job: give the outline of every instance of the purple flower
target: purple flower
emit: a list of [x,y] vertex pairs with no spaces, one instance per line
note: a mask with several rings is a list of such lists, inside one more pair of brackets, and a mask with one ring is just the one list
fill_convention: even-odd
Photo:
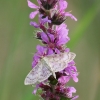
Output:
[[43,28],[45,23],[51,23],[51,20],[48,19],[48,16],[44,18],[41,17],[43,17],[42,13],[39,17],[39,24],[38,24],[35,22],[31,21],[30,24],[31,25],[35,27],[36,28],[41,28],[42,29]]
[[49,45],[52,43],[54,43],[54,39],[55,39],[54,35],[50,34],[51,33],[46,33],[42,32],[41,35],[42,40]]
[[59,77],[58,82],[62,84],[66,84],[71,78],[76,82],[78,82],[78,77],[77,79],[78,73],[76,67],[75,65],[74,67],[75,63],[74,61],[71,62],[67,65],[69,66],[65,66],[67,67],[61,72],[62,74],[60,78]]
[[41,37],[42,41],[47,44],[49,49],[53,52],[54,51],[56,53],[60,53],[60,52],[57,48],[57,42],[55,42],[55,38],[53,34],[47,33],[42,32]]
[[69,63],[67,68],[66,68],[64,73],[68,76],[70,77],[68,78],[72,78],[75,82],[78,82],[78,77],[77,79],[78,73],[76,67],[75,65],[74,67],[74,62],[73,61]]
[[67,25],[63,23],[64,24],[59,25],[61,26],[56,26],[56,30],[59,37],[58,42],[57,40],[57,45],[59,45],[66,44],[70,39],[68,36],[68,31],[70,30],[67,29]]
[[67,87],[66,90],[66,94],[68,98],[72,98],[72,96],[73,98],[72,93],[76,93],[76,89],[73,87]]
[[[39,9],[40,7],[36,5],[29,0],[27,0],[28,4],[29,7],[37,10],[35,11],[30,13],[29,17],[31,18],[29,19],[33,19],[39,12]],[[37,0],[38,2],[39,4],[40,2],[38,0]]]
[[[59,52],[65,49],[64,47],[63,49],[63,44],[64,44],[68,41],[67,37],[65,37],[62,35],[63,36],[59,35],[57,37],[50,33],[47,33],[41,32],[41,38],[44,44],[47,44],[48,48],[49,48],[53,51],[58,54],[59,53],[61,53]],[[60,38],[60,36],[61,36],[61,37]]]
[[67,8],[68,4],[66,1],[67,0],[59,0],[59,6],[60,10],[65,10]]
[[35,27],[36,28],[40,28],[40,25],[35,22],[31,21],[30,24],[30,25]]
[[49,20],[48,16],[44,18],[43,17],[42,13],[39,18],[41,24],[43,25],[48,22],[49,23],[51,23],[51,20]]
[[58,80],[58,82],[62,84],[65,84],[71,79],[67,76],[61,76]]
[[66,7],[67,9],[68,2],[67,4],[66,0],[59,0],[59,6],[56,6],[55,10],[52,15],[52,18],[51,19],[53,24],[59,25],[63,23],[66,19],[66,17],[69,17],[74,20],[77,21],[77,19],[69,12],[65,12]]
[[67,0],[59,0],[59,7],[62,14],[63,12],[66,17],[70,17],[76,21],[78,20],[69,12],[67,12],[63,11],[67,8],[68,4],[66,1]]
[[56,53],[60,53],[60,51],[67,51],[68,53],[69,49],[67,48],[68,49],[64,48],[64,45],[70,40],[68,36],[68,30],[66,25],[64,24],[59,25],[61,26],[56,26],[56,31],[47,29],[44,30],[47,30],[45,34],[45,32],[38,32],[37,37],[42,40],[42,41],[45,45],[46,43],[48,47],[49,48],[56,52]]
[[[68,87],[70,86],[65,87],[64,85],[57,85],[55,89],[55,91],[57,94],[61,94],[62,95],[63,93],[63,96],[72,100],[72,98],[76,98],[74,97],[76,96],[72,97],[74,96],[71,94],[76,93],[76,89],[73,87]],[[73,99],[73,100],[74,100],[75,99]]]
[[[36,5],[29,0],[27,0],[28,4],[29,7],[36,10],[36,11],[30,13],[30,15],[29,15],[30,19],[33,19],[40,12],[41,13],[44,14],[44,15],[47,14],[46,10],[49,10],[52,9],[53,7],[55,7],[56,3],[58,2],[58,0],[37,0],[38,3],[39,5],[39,6]],[[45,10],[45,9],[47,9]]]
[[32,65],[32,69],[35,65],[36,67],[36,65],[41,58],[47,55],[49,55],[53,54],[53,51],[50,49],[46,47],[38,45],[37,47],[37,51],[34,55]]

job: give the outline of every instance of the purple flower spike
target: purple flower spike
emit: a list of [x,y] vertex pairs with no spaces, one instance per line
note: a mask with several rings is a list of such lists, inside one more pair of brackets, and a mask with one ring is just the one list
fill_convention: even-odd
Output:
[[[33,9],[34,11],[30,13],[29,17],[30,19],[34,19],[38,13],[38,22],[32,21],[29,24],[35,28],[39,29],[36,33],[36,39],[40,40],[41,43],[42,41],[42,45],[37,45],[36,50],[36,52],[33,57],[32,65],[32,69],[25,79],[25,85],[35,85],[35,87],[33,91],[33,94],[39,94],[42,98],[44,100],[76,100],[79,96],[77,95],[73,96],[74,93],[76,93],[76,89],[72,86],[68,86],[68,84],[67,83],[71,80],[69,79],[73,79],[74,82],[78,82],[78,73],[77,69],[75,65],[74,59],[75,53],[69,51],[71,50],[65,45],[69,42],[70,39],[68,35],[69,34],[69,30],[67,26],[64,22],[68,17],[76,21],[78,20],[69,12],[66,12],[66,7],[67,9],[68,4],[66,0],[37,0],[38,6],[33,3],[29,0],[27,0],[28,6],[28,7]],[[41,88],[41,92],[37,92],[39,88],[40,90]]]

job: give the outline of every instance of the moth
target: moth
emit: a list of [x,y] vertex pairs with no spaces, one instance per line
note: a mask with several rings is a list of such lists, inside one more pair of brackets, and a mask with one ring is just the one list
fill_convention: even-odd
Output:
[[26,77],[24,83],[26,85],[30,85],[37,84],[35,83],[46,81],[44,80],[48,79],[52,74],[56,80],[56,77],[55,72],[58,72],[64,70],[67,66],[69,62],[70,62],[75,58],[76,54],[72,52],[63,52],[65,53],[55,54],[49,55],[42,58],[38,63],[29,73]]

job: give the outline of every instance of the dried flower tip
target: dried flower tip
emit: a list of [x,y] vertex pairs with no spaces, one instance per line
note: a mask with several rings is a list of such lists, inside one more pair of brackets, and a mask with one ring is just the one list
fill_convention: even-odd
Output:
[[51,9],[54,7],[55,7],[55,6],[58,1],[59,0],[40,0],[41,4],[46,10],[50,10]]
[[61,11],[55,11],[55,12],[51,19],[52,23],[52,24],[59,25],[63,23],[66,19],[65,13],[64,13]]

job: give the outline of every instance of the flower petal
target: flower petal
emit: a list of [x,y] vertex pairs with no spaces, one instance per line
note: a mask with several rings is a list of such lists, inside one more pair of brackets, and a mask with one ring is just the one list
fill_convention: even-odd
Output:
[[62,45],[67,43],[70,39],[69,37],[60,37],[57,43],[58,45]]
[[40,27],[39,24],[35,23],[37,22],[32,22],[31,20],[30,25],[36,27],[34,28],[39,28]]
[[47,55],[49,55],[54,54],[53,50],[50,48],[48,48]]
[[56,31],[58,32],[63,29],[66,29],[67,27],[67,25],[63,23],[61,25],[57,26],[56,27]]
[[67,48],[66,47],[65,52],[70,52],[70,50],[71,49]]
[[33,61],[32,64],[32,68],[34,68],[37,64],[39,62]]
[[40,58],[36,52],[33,57],[32,68],[36,66]]
[[53,37],[55,36],[49,33],[48,34],[48,35],[50,39],[51,42],[54,42],[55,37]]
[[77,18],[70,13],[68,11],[67,13],[66,11],[65,16],[68,16],[72,19],[76,21],[77,21]]
[[60,10],[65,10],[67,7],[68,3],[64,0],[59,0],[59,4]]
[[49,41],[48,37],[46,33],[42,32],[41,35],[42,40],[47,43],[49,43]]
[[37,94],[36,93],[39,88],[39,86],[41,83],[39,85],[38,83],[33,91],[33,94]]
[[48,19],[48,16],[44,18],[41,17],[43,17],[42,13],[39,17],[39,19],[42,25],[43,25],[48,22],[49,23],[51,23],[51,20]]
[[56,47],[55,49],[55,53],[60,54],[60,52]]
[[37,0],[38,4],[40,5],[41,4],[40,0]]
[[77,76],[73,76],[72,79],[73,77],[74,82],[78,82],[78,80]]
[[62,76],[58,79],[59,83],[64,84],[66,84],[70,79],[70,77],[66,76]]
[[70,93],[76,93],[76,89],[74,87],[70,87]]
[[76,89],[73,87],[67,87],[68,94],[67,92],[67,94],[69,98],[72,98],[72,93],[76,93]]
[[33,19],[38,13],[38,11],[33,11],[35,12],[31,12],[29,16],[30,19]]
[[77,95],[75,96],[70,100],[75,100],[80,96]]
[[35,9],[37,9],[39,7],[33,3],[29,0],[27,0],[28,4],[29,7]]
[[37,52],[40,57],[45,55],[43,54],[47,54],[46,53],[47,48],[43,47],[44,46],[37,45],[36,49],[37,49],[38,52]]

